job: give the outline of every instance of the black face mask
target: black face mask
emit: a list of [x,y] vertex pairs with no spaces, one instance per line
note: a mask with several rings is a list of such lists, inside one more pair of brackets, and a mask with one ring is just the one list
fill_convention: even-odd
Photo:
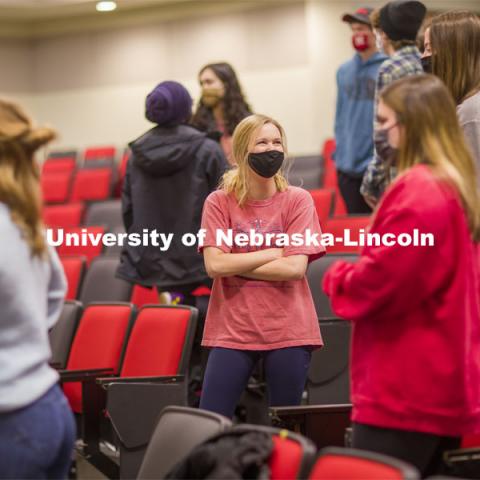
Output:
[[432,72],[432,57],[430,56],[425,57],[421,58],[421,61],[422,67],[425,73],[431,74]]
[[253,171],[259,175],[265,178],[270,178],[274,176],[278,171],[282,165],[284,158],[284,153],[276,150],[271,150],[258,153],[250,153],[248,157],[248,162]]

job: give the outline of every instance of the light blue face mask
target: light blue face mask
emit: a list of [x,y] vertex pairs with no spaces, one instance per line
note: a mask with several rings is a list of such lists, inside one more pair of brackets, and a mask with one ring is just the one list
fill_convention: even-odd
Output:
[[384,53],[384,51],[383,42],[380,34],[376,32],[375,31],[376,45],[377,49],[380,53]]

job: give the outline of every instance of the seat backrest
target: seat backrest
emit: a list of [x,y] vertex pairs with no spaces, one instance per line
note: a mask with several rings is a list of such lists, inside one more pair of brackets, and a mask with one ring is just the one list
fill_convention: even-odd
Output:
[[118,258],[113,256],[99,256],[93,260],[89,267],[85,277],[79,297],[79,300],[85,305],[95,302],[130,302],[133,285],[127,281],[115,277],[115,273],[119,264]]
[[321,227],[325,223],[332,213],[333,211],[334,198],[335,192],[331,189],[318,189],[314,190],[310,190],[320,223]]
[[64,304],[61,314],[57,322],[49,332],[49,338],[51,350],[52,351],[51,362],[58,368],[63,369],[66,367],[69,351],[83,310],[83,306],[79,301],[67,300]]
[[84,159],[85,163],[101,161],[109,161],[114,162],[116,153],[116,146],[100,146],[98,147],[90,147],[85,150],[84,155]]
[[171,406],[164,409],[161,414],[157,425],[153,433],[138,475],[137,480],[157,478],[164,478],[165,474],[169,472],[173,466],[189,454],[191,450],[212,436],[225,430],[231,426],[231,421],[223,416],[203,410],[186,407]]
[[159,294],[156,287],[149,288],[143,287],[140,285],[134,285],[131,298],[131,302],[139,308],[143,307],[144,305],[151,304],[159,304]]
[[[111,368],[118,373],[121,358],[134,317],[136,310],[133,305],[126,303],[94,304],[86,307],[80,320],[71,348],[67,364],[67,370]],[[74,412],[82,413],[82,396],[81,385],[78,381],[63,384],[64,391]]]
[[[370,216],[356,215],[346,215],[348,216],[330,218],[322,227],[322,232],[332,234],[334,238],[346,238],[346,230],[349,230],[349,238],[351,242],[359,243],[360,230],[364,228],[365,232],[371,220]],[[335,244],[331,246],[326,246],[327,253],[359,253],[362,247],[358,245],[350,245],[336,241]]]
[[323,164],[321,155],[311,155],[309,156],[300,156],[294,158],[290,168],[287,173],[289,183],[293,186],[301,187],[308,190],[319,189],[321,186],[321,180]]
[[174,375],[185,375],[189,362],[197,323],[198,312],[196,308],[185,306],[146,305],[140,310],[130,336],[121,370],[120,376],[125,377]]
[[74,157],[67,157],[50,158],[45,161],[42,166],[42,174],[55,173],[60,173],[64,172],[72,174],[76,167],[76,161]]
[[349,375],[350,342],[351,330],[351,323],[347,321],[338,319],[321,320],[320,328],[324,344],[323,348],[315,350],[312,354],[307,380],[308,403],[312,405],[323,405],[346,404],[350,402]]
[[110,231],[114,229],[114,228],[123,227],[123,222],[121,210],[121,200],[106,200],[108,201],[97,202],[89,204],[85,217],[85,225],[103,225]]
[[269,460],[270,474],[270,480],[296,479],[305,478],[313,463],[315,457],[316,451],[315,445],[307,438],[288,430],[258,425],[241,424],[233,427],[238,430],[257,432],[264,432],[272,436],[273,444],[273,450]]
[[112,191],[112,185],[113,171],[111,167],[103,167],[94,169],[84,168],[77,170],[74,176],[69,202],[87,201],[100,201],[110,198]]
[[420,475],[415,467],[397,459],[388,456],[366,451],[335,447],[331,447],[321,450],[308,478],[311,480],[321,480],[325,479],[334,480],[363,480],[367,479],[372,480],[415,480],[420,479]]
[[[85,256],[88,264],[96,257],[102,253],[103,248],[102,237],[105,232],[105,228],[102,226],[90,226],[88,227],[74,227],[66,228],[53,235],[53,245],[59,243],[57,249],[58,255],[69,256]],[[84,238],[86,242],[82,242]]]
[[308,265],[307,274],[307,279],[314,303],[318,319],[319,318],[330,318],[335,316],[332,311],[329,298],[325,294],[322,289],[322,283],[323,277],[330,266],[336,261],[341,260],[353,262],[358,258],[358,255],[352,254],[328,254],[316,260]]
[[74,300],[78,298],[79,293],[84,277],[86,269],[86,258],[83,256],[60,256],[60,258],[67,280],[68,287],[66,297],[67,300]]
[[60,228],[77,227],[81,225],[84,209],[84,204],[79,202],[80,203],[74,203],[58,205],[51,205],[43,207],[43,219],[46,226],[53,228]]
[[66,203],[70,194],[72,176],[72,172],[66,171],[60,172],[42,173],[40,180],[43,201],[46,203]]
[[48,160],[52,159],[67,158],[71,158],[75,160],[76,160],[77,156],[77,151],[75,150],[60,150],[58,151],[53,151],[49,152],[47,159]]

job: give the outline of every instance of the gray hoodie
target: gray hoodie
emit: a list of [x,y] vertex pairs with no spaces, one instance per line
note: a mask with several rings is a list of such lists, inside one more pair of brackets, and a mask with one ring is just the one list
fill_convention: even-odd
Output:
[[0,203],[0,412],[9,412],[28,405],[42,396],[58,381],[58,375],[48,364],[51,355],[48,337],[48,331],[56,322],[62,308],[66,289],[66,282],[62,266],[54,249],[49,246],[49,261],[31,256],[28,245],[22,237],[19,228],[12,222],[9,209],[5,204]]

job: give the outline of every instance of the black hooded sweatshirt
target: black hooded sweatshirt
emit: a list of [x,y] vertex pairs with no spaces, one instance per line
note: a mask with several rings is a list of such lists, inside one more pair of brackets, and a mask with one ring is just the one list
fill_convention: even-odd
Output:
[[206,137],[206,134],[186,125],[180,125],[173,127],[165,127],[157,126],[129,144],[132,154],[128,164],[122,195],[122,210],[125,229],[128,234],[136,233],[142,235],[146,228],[149,232],[155,230],[159,233],[174,234],[172,244],[168,250],[162,252],[158,246],[125,246],[122,252],[117,276],[131,282],[147,286],[158,286],[162,290],[182,291],[182,287],[192,288],[208,281],[202,257],[197,250],[197,246],[187,247],[181,243],[182,235],[186,233],[197,233],[200,228],[203,204],[207,196],[217,188],[220,179],[227,168],[227,163],[221,148],[218,143]]

